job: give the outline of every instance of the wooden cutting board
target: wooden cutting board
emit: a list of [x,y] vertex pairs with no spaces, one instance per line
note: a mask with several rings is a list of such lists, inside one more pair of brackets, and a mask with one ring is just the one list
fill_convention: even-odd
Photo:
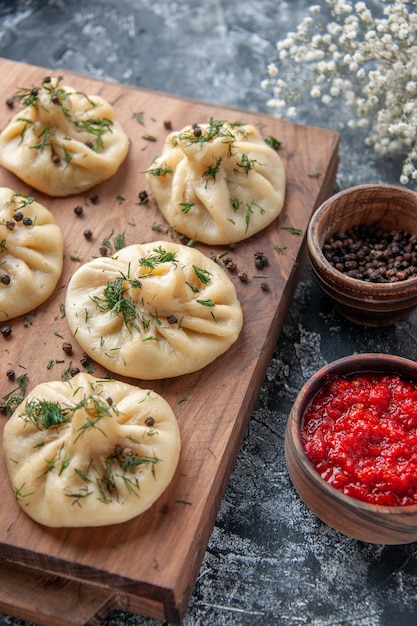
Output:
[[[277,220],[267,229],[229,251],[224,247],[197,246],[208,255],[227,253],[235,262],[238,270],[230,274],[243,307],[244,327],[239,339],[227,353],[199,372],[165,381],[125,381],[153,389],[165,397],[176,413],[182,435],[182,452],[177,474],[166,492],[148,512],[127,523],[92,529],[48,529],[35,523],[21,511],[14,498],[0,453],[0,484],[2,503],[0,518],[0,611],[49,626],[98,624],[113,607],[178,624],[184,616],[225,489],[283,323],[302,263],[306,228],[313,210],[332,193],[337,168],[339,136],[336,132],[279,121],[270,116],[227,108],[62,72],[65,83],[91,95],[98,94],[110,101],[132,142],[128,158],[114,177],[94,189],[99,201],[93,202],[89,193],[64,199],[53,199],[27,187],[13,175],[0,168],[0,184],[33,196],[53,213],[65,236],[65,259],[63,276],[53,296],[31,315],[11,321],[12,333],[8,338],[0,336],[2,356],[0,375],[2,398],[20,386],[8,379],[6,371],[13,368],[17,377],[28,374],[27,392],[40,382],[65,377],[71,366],[81,367],[82,352],[69,331],[62,309],[67,281],[80,264],[96,256],[104,240],[112,245],[115,237],[123,233],[126,244],[170,238],[171,234],[153,201],[140,206],[137,193],[147,188],[143,173],[161,151],[167,132],[166,121],[177,131],[188,124],[208,122],[211,117],[232,122],[238,120],[255,125],[266,137],[271,135],[283,143],[279,151],[288,174],[285,207]],[[52,71],[0,59],[0,129],[6,125],[12,113],[5,101],[19,88],[37,84]],[[254,266],[254,252],[260,250],[269,258],[269,265],[259,272]],[[73,354],[68,356],[61,347],[65,340],[73,344]],[[241,282],[236,275],[239,271],[248,273],[248,282]],[[105,370],[96,365],[93,374],[101,378]],[[83,206],[83,217],[76,216],[74,206]],[[93,231],[92,240],[82,236],[85,229]],[[269,285],[266,291],[261,288],[262,281]]]

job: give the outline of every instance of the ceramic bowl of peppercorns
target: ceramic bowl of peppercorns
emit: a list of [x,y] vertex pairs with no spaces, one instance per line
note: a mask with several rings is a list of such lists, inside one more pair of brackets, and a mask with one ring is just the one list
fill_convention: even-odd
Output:
[[327,525],[347,536],[371,543],[384,544],[403,544],[417,541],[417,365],[414,361],[396,356],[376,353],[368,353],[343,357],[324,366],[307,381],[296,398],[288,419],[285,435],[285,458],[289,474],[296,491],[310,510]]
[[362,326],[387,326],[406,319],[417,306],[417,194],[409,189],[387,184],[369,184],[352,187],[335,194],[322,204],[313,215],[310,221],[307,234],[307,244],[312,268],[319,284],[338,312],[346,318]]

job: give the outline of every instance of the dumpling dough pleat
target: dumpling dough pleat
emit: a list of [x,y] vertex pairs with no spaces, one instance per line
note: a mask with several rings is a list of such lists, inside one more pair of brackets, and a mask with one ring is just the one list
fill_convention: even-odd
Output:
[[0,165],[9,170],[32,187],[51,196],[62,197],[80,193],[111,177],[117,170],[126,157],[129,146],[129,139],[115,118],[113,107],[103,98],[96,95],[90,96],[62,84],[62,77],[45,80],[40,86],[29,89],[20,89],[16,97],[28,106],[14,115],[0,135]]
[[113,257],[97,258],[79,267],[69,282],[65,305],[67,322],[78,343],[90,357],[111,371],[126,376],[144,379],[158,379],[177,376],[195,371],[205,366],[222,354],[236,341],[242,328],[243,316],[234,285],[220,266],[197,249],[171,242],[160,241],[141,245],[137,244],[123,248]]
[[176,418],[168,403],[156,393],[114,380],[99,380],[86,373],[80,373],[67,382],[59,381],[45,382],[34,388],[9,419],[4,428],[3,448],[9,475],[17,501],[26,514],[41,524],[53,527],[101,526],[127,521],[147,510],[160,496],[173,479],[179,459],[181,446],[180,433]]
[[284,204],[286,180],[284,167],[280,157],[264,140],[253,126],[211,120],[209,124],[187,126],[179,132],[170,133],[162,153],[151,165],[146,173],[146,177],[160,210],[169,224],[180,233],[204,243],[222,245],[246,239],[268,226],[280,213]]
[[32,311],[48,299],[54,290],[61,275],[63,266],[64,245],[62,232],[49,211],[31,197],[19,194],[7,188],[0,188],[0,321],[5,321]]

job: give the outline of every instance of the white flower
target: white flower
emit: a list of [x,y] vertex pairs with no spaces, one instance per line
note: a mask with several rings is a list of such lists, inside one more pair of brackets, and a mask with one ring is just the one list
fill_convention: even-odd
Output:
[[[294,30],[276,44],[278,60],[267,65],[268,79],[261,81],[262,88],[271,90],[273,95],[267,104],[281,115],[294,116],[297,110],[294,104],[308,93],[313,98],[327,104],[339,97],[355,116],[346,123],[351,128],[367,128],[366,145],[372,146],[377,154],[386,155],[401,151],[405,156],[400,181],[405,184],[417,180],[417,21],[416,0],[372,0],[372,7],[368,8],[366,1],[340,0],[322,0],[329,6],[330,20],[323,21],[320,5],[312,5],[308,14]],[[295,65],[303,66],[311,76],[309,80],[305,71],[294,70]],[[377,10],[377,3],[383,11]]]
[[278,69],[275,63],[270,63],[267,68],[267,69],[269,76],[274,77],[278,75]]

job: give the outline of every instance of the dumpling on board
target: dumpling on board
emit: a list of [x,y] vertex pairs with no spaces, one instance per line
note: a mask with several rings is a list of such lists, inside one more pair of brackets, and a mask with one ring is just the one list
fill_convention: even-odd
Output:
[[50,381],[37,385],[16,409],[4,427],[3,448],[8,472],[16,500],[26,514],[38,523],[52,527],[77,527],[100,526],[128,521],[149,509],[172,481],[179,461],[181,445],[180,433],[176,418],[169,404],[157,393],[114,380],[101,380],[81,372],[68,381]]
[[62,84],[63,76],[55,78],[46,77],[39,86],[18,89],[13,99],[24,104],[24,109],[16,113],[0,134],[0,164],[33,188],[51,196],[63,197],[80,193],[111,177],[117,170],[128,154],[129,140],[121,125],[115,120],[114,108],[99,95],[89,95]]
[[0,187],[0,321],[3,322],[32,311],[48,299],[54,290],[62,273],[64,252],[64,244],[62,232],[49,210],[31,197],[17,193],[6,187]]
[[251,125],[212,120],[208,123],[189,126],[168,135],[162,154],[152,163],[146,172],[146,177],[159,209],[171,227],[190,238],[212,245],[224,245],[246,239],[268,226],[280,213],[284,204],[286,181],[285,170],[281,159],[275,150],[268,145],[258,131]]
[[70,279],[65,300],[66,320],[74,336],[84,351],[94,360],[112,372],[125,376],[143,379],[159,379],[178,376],[195,371],[205,366],[222,354],[238,339],[243,323],[242,309],[232,282],[220,265],[195,248],[166,241],[127,246],[111,257],[96,258],[79,267]]

